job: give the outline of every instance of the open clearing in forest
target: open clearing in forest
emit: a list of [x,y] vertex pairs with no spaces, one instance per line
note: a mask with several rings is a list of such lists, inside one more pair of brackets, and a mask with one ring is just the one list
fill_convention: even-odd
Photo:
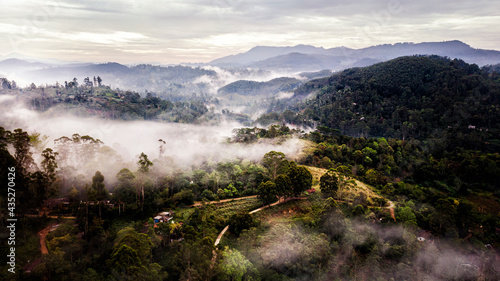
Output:
[[[370,186],[358,180],[351,177],[347,177],[349,183],[351,187],[347,190],[342,193],[346,193],[342,196],[345,198],[354,198],[362,193],[366,195],[368,200],[372,203],[374,203],[373,198],[385,198],[381,196],[374,192],[373,187]],[[321,176],[325,174],[329,170],[327,169],[321,168],[308,166],[304,166],[310,171],[313,177],[313,188],[320,192],[320,188],[319,184]],[[339,175],[339,173],[336,174]]]

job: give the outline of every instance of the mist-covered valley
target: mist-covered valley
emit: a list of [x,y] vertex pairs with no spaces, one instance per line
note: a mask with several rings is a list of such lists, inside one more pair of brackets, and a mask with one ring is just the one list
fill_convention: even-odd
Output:
[[66,144],[56,141],[63,137],[71,138],[75,134],[82,136],[88,136],[101,142],[94,152],[94,159],[86,159],[86,163],[75,154],[68,164],[90,179],[97,169],[111,182],[115,182],[115,175],[123,168],[135,169],[140,154],[144,153],[152,159],[156,159],[161,157],[169,159],[169,167],[165,167],[165,171],[190,170],[209,162],[226,162],[246,160],[259,162],[266,153],[273,150],[280,150],[295,160],[301,152],[305,144],[297,138],[291,138],[279,143],[270,140],[252,144],[230,143],[233,136],[233,130],[244,126],[235,122],[229,123],[223,123],[215,126],[147,121],[126,121],[112,120],[95,117],[79,117],[63,112],[47,114],[28,109],[24,103],[11,95],[1,95],[0,100],[2,126],[9,131],[20,127],[31,135],[37,135],[38,143],[33,152],[35,159],[40,163],[40,153],[47,148],[51,148],[57,152],[58,145],[62,150]]
[[[42,76],[53,71],[68,80],[20,85],[10,78],[2,79],[0,93],[0,146],[2,174],[15,169],[15,176],[2,177],[2,185],[15,184],[16,206],[7,210],[20,220],[15,279],[26,280],[195,280],[495,280],[500,276],[498,216],[500,209],[498,175],[500,168],[498,129],[500,82],[496,67],[479,67],[461,60],[435,56],[407,56],[369,66],[342,71],[284,72],[280,69],[225,68],[221,66],[128,66],[111,64],[41,68],[28,73]],[[0,275],[9,278],[9,256]],[[11,215],[2,208],[0,215],[5,220]],[[292,57],[279,55],[271,63]],[[99,68],[108,68],[108,74],[99,75]],[[10,199],[2,195],[2,203]]]

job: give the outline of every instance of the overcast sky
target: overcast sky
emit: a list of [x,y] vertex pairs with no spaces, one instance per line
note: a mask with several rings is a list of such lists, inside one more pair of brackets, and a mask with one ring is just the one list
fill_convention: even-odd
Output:
[[461,40],[473,47],[500,50],[500,0],[456,0],[452,1],[430,0],[413,1],[409,0],[328,0],[308,1],[286,0],[155,0],[126,0],[91,0],[71,1],[67,0],[37,1],[16,0],[3,3],[0,12],[0,55],[4,56],[14,52],[33,57],[55,58],[63,60],[78,61],[137,63],[141,62],[156,63],[206,62],[223,56],[244,52],[257,45],[278,46],[291,46],[299,44],[307,44],[328,48],[342,46],[357,48],[386,43]]

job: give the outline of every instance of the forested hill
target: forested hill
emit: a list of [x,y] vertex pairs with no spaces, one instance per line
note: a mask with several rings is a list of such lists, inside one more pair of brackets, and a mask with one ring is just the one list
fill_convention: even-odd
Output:
[[399,58],[364,68],[352,68],[325,78],[312,80],[295,90],[295,100],[317,93],[311,100],[294,105],[275,104],[274,109],[291,109],[299,113],[293,115],[287,110],[280,116],[281,120],[299,123],[305,120],[313,120],[316,124],[339,130],[344,134],[355,136],[375,137],[382,136],[386,137],[426,139],[431,138],[441,138],[446,135],[455,139],[464,139],[466,134],[469,143],[473,134],[473,141],[483,144],[493,136],[498,138],[500,114],[500,89],[499,74],[459,60],[452,60],[436,56],[414,56]]

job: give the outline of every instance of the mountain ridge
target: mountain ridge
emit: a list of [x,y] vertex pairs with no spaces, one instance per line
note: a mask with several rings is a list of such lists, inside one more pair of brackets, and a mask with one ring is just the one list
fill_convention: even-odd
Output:
[[243,66],[250,65],[278,56],[286,55],[295,52],[313,55],[340,56],[355,59],[371,59],[385,61],[401,56],[416,55],[436,55],[462,59],[469,63],[475,63],[481,66],[491,64],[500,63],[500,51],[474,48],[464,42],[457,40],[450,41],[413,43],[409,42],[390,44],[383,44],[357,49],[353,49],[345,47],[336,47],[327,49],[310,45],[301,45],[281,47],[260,46],[254,47],[247,52],[232,55],[216,59],[208,63],[209,65],[230,66]]

